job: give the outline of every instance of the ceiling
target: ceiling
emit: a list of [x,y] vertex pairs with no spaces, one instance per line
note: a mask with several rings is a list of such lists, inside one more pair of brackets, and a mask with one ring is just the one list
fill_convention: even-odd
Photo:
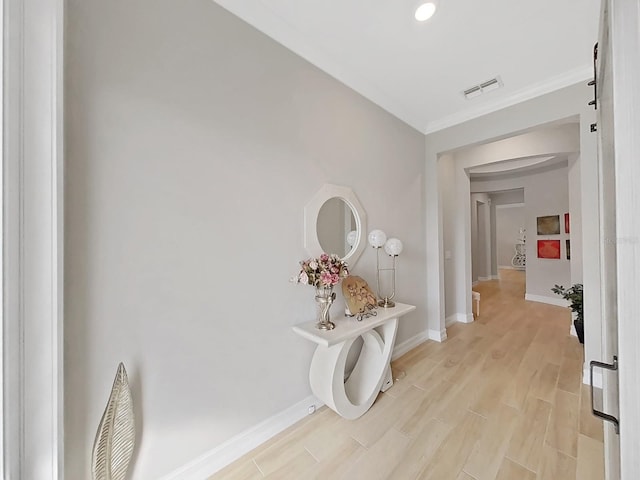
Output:
[[[437,0],[438,8],[432,19],[422,23],[415,21],[414,12],[421,0],[214,0],[219,4],[421,132],[429,133],[589,78],[592,74],[591,59],[593,45],[597,39],[600,0]],[[499,75],[505,86],[470,100],[465,99],[461,91]]]

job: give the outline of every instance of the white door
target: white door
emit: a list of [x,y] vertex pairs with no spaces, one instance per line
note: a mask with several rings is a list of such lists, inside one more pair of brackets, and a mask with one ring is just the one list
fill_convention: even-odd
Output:
[[[603,328],[602,333],[602,362],[611,363],[618,355],[617,286],[617,250],[615,188],[615,162],[612,59],[608,2],[603,2],[600,35],[597,50],[593,53],[597,58],[597,80],[596,84],[598,101],[597,127],[598,131],[598,149],[600,216],[601,220],[600,233],[602,241],[600,247],[601,269],[601,287]],[[605,422],[605,472],[607,480],[619,480],[620,457],[618,432],[613,424]],[[619,405],[618,372],[603,369],[603,402],[595,407],[619,419]]]
[[640,340],[640,90],[640,0],[603,0],[597,67],[599,160],[600,173],[602,296],[603,312],[603,361],[609,363],[616,355],[620,361],[618,374],[604,371],[604,412],[621,420],[619,437],[612,423],[605,422],[605,460],[607,480],[635,480],[640,478],[640,457],[637,452],[640,441],[640,356],[638,347]]

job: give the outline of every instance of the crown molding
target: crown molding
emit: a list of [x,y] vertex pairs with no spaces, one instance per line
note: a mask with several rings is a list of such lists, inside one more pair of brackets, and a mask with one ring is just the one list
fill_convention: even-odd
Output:
[[235,0],[212,0],[217,4],[232,14],[345,85],[408,125],[426,135],[494,112],[534,98],[589,79],[593,76],[593,65],[587,65],[577,68],[517,91],[510,95],[497,99],[474,108],[469,108],[426,123],[423,115],[382,90],[373,83],[347,66],[335,61],[330,53],[309,41],[302,32],[262,2],[239,2]]
[[484,104],[476,108],[468,109],[456,113],[428,123],[423,133],[427,135],[450,127],[497,111],[517,104],[590,79],[593,77],[593,66],[587,65],[550,78],[546,80],[520,90],[508,96]]

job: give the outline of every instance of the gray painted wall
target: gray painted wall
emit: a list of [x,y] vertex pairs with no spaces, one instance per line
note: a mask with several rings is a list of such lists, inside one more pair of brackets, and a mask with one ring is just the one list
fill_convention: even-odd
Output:
[[519,234],[519,229],[525,227],[525,209],[523,205],[517,204],[513,205],[497,205],[495,210],[496,216],[496,245],[497,263],[498,267],[512,267],[512,259],[515,254],[515,247]]
[[[316,318],[312,288],[288,283],[303,258],[303,207],[325,182],[353,187],[367,213],[369,224],[403,240],[405,249],[398,263],[397,300],[419,306],[416,311],[401,320],[398,343],[426,330],[426,286],[424,136],[208,0],[147,0],[125,1],[71,0],[67,4],[66,58],[65,395],[65,479],[89,478],[90,450],[119,360],[129,369],[138,422],[139,446],[132,478],[153,479],[168,473],[309,395],[308,370],[313,346],[291,332],[291,325]],[[368,248],[353,272],[374,280],[375,254]]]
[[497,278],[498,274],[497,234],[496,215],[496,206],[518,203],[524,203],[524,192],[521,188],[517,190],[492,193],[490,196],[491,200],[491,248],[492,254],[491,273],[494,278]]
[[472,280],[473,282],[486,279],[491,276],[490,269],[491,256],[490,231],[490,202],[489,195],[482,193],[473,193],[471,196],[471,220],[470,224],[471,234]]

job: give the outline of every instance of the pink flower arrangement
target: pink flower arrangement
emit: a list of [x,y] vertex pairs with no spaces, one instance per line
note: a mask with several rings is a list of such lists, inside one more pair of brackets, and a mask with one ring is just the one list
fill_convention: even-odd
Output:
[[295,283],[299,283],[319,287],[332,287],[339,283],[341,279],[345,278],[349,275],[348,264],[337,255],[324,253],[318,258],[314,259],[310,259],[300,262],[301,268],[300,273],[291,279]]

